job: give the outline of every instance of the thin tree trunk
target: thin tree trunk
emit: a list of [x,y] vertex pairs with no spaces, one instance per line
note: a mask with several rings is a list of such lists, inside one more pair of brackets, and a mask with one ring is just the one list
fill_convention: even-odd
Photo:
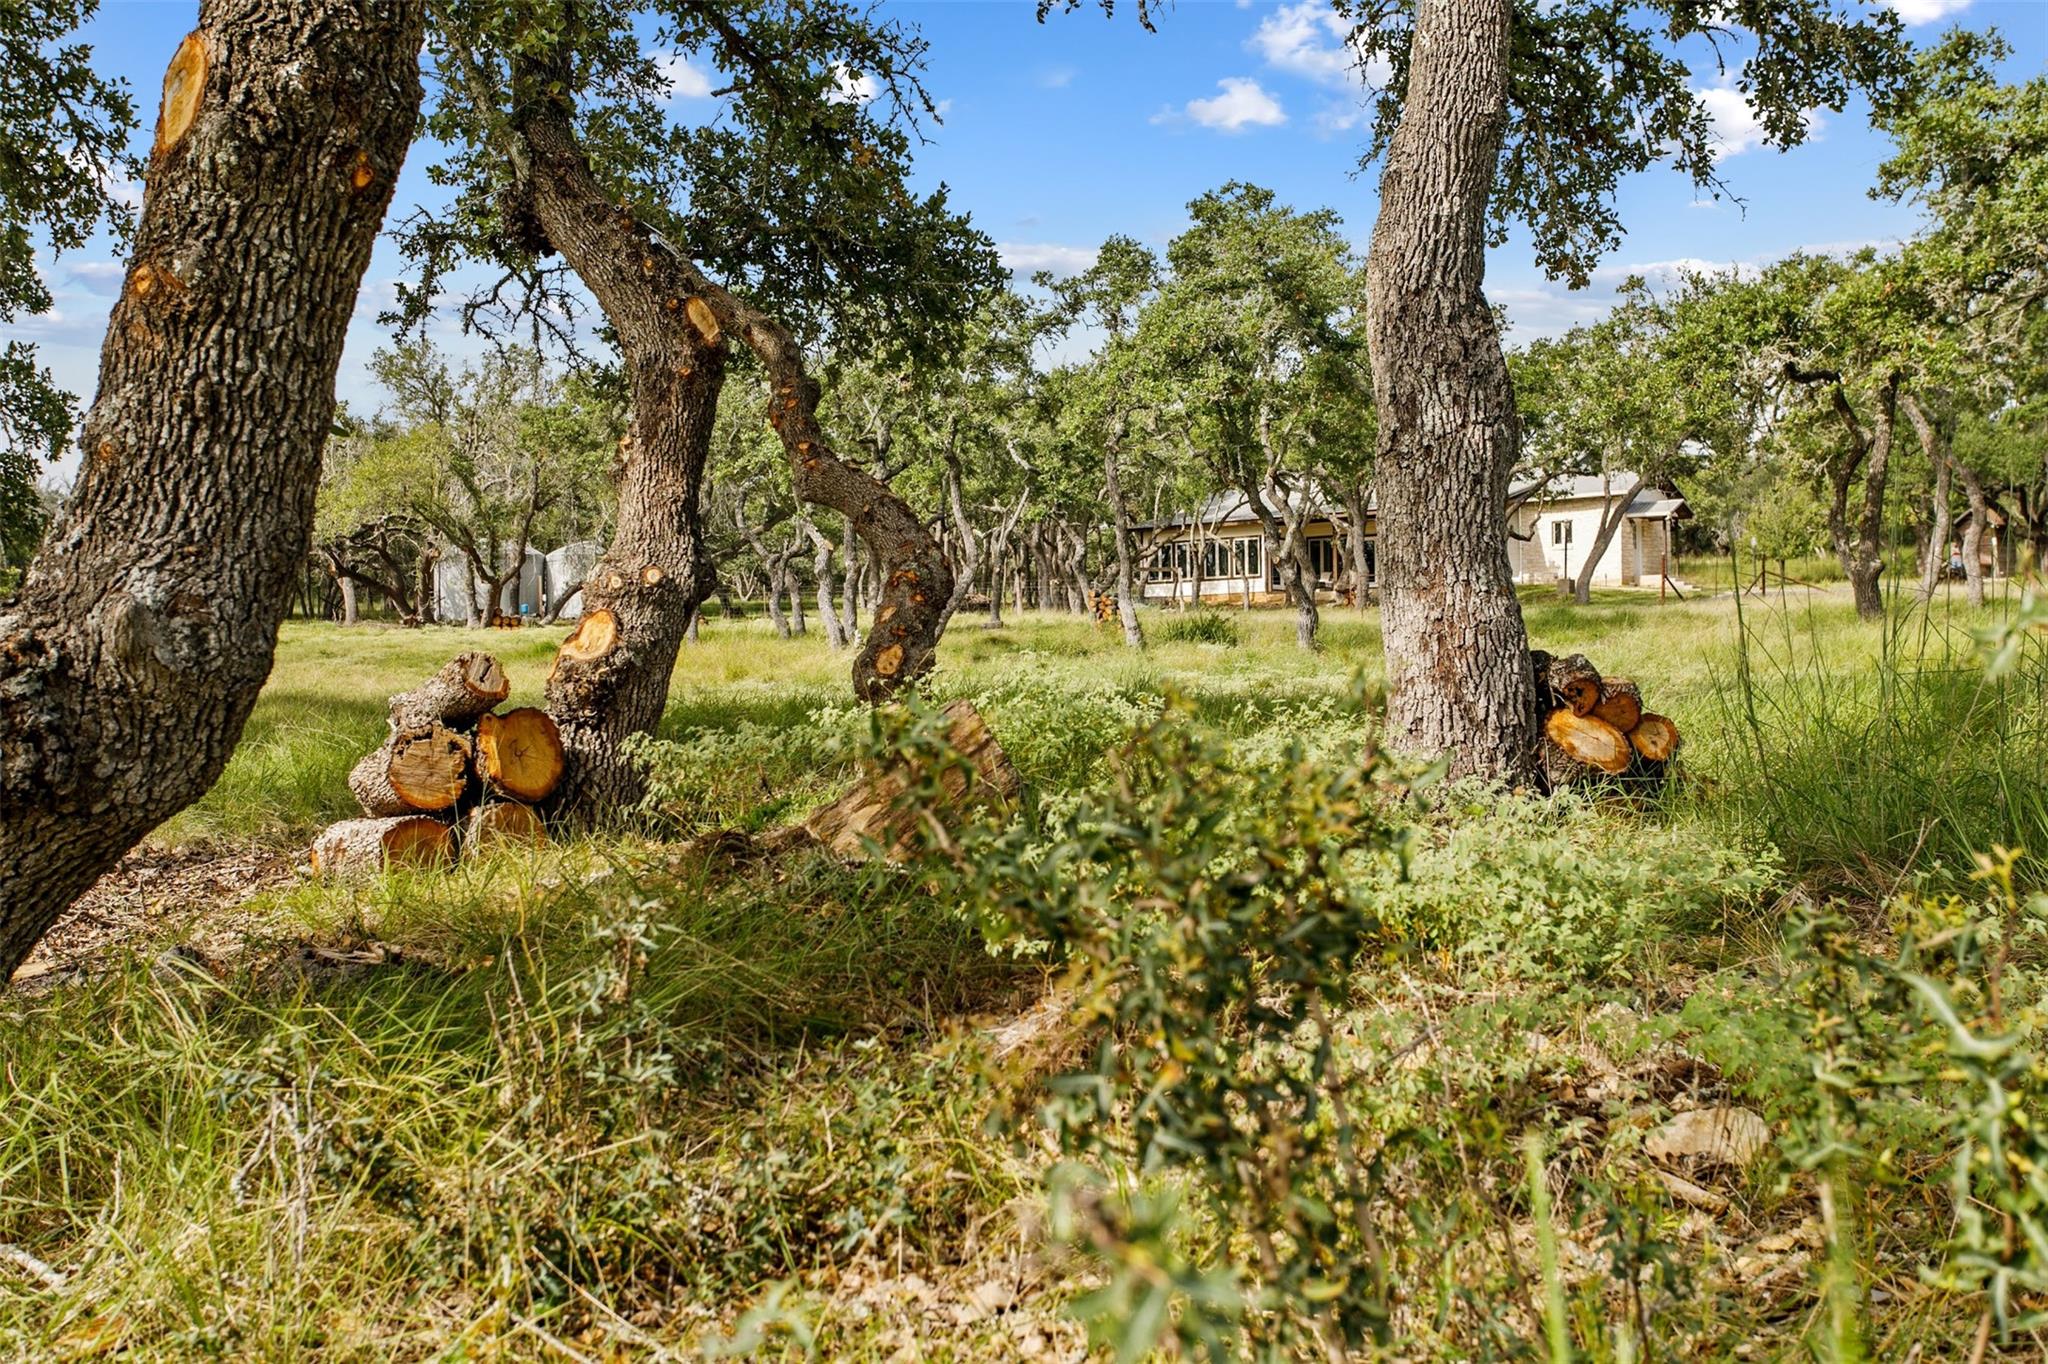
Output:
[[1647,479],[1638,475],[1619,501],[1605,508],[1596,537],[1573,581],[1573,598],[1578,605],[1590,605],[1591,583],[1600,562],[1617,532],[1625,522],[1628,508],[1646,485]]
[[1536,700],[1526,634],[1506,552],[1504,507],[1519,436],[1512,389],[1494,315],[1483,293],[1487,207],[1507,118],[1510,0],[1421,0],[1416,12],[1405,110],[1389,149],[1367,267],[1373,379],[1379,418],[1376,478],[1381,501],[1380,566],[1383,634],[1389,684],[1388,733],[1391,746],[1422,755],[1451,754],[1450,772],[1535,782]]
[[353,626],[359,623],[359,617],[356,584],[354,577],[344,575],[339,575],[337,581],[341,597],[341,623],[346,626]]
[[[1902,374],[1890,373],[1879,389],[1873,423],[1866,428],[1836,372],[1820,370],[1806,371],[1788,362],[1785,373],[1797,383],[1828,382],[1831,386],[1831,402],[1848,440],[1847,454],[1829,461],[1830,501],[1828,519],[1832,543],[1851,585],[1856,610],[1861,618],[1880,618],[1884,612],[1881,589],[1883,514],[1889,459],[1895,435]],[[1859,469],[1863,476],[1861,504],[1853,523],[1850,518],[1850,501]]]
[[226,764],[271,664],[278,627],[308,552],[317,477],[348,320],[418,114],[422,5],[414,0],[204,0],[198,26],[174,56],[128,271],[102,349],[97,397],[80,433],[84,460],[72,500],[0,621],[0,981],[7,977],[72,900],[156,825],[206,792]]
[[954,586],[943,609],[940,626],[942,630],[971,592],[981,563],[981,547],[965,503],[963,476],[959,460],[952,447],[952,431],[949,427],[947,447],[944,456],[947,505],[961,546],[959,562],[955,566]]
[[1117,453],[1113,445],[1105,454],[1106,488],[1113,518],[1116,565],[1116,599],[1123,640],[1127,647],[1143,649],[1145,642],[1137,611],[1136,567],[1137,557],[1132,520],[1122,487]]
[[1953,464],[1941,433],[1927,415],[1913,393],[1901,397],[1901,406],[1913,428],[1933,473],[1926,555],[1922,567],[1919,600],[1924,605],[1931,601],[1947,568],[1952,519],[1951,495]]
[[1365,532],[1367,497],[1361,489],[1351,488],[1344,495],[1347,523],[1347,537],[1354,582],[1354,609],[1361,615],[1368,613],[1371,585],[1371,571],[1368,563]]
[[1962,548],[1966,585],[1966,603],[1971,608],[1981,608],[1985,603],[1985,584],[1982,558],[1983,538],[1987,525],[1990,509],[1982,476],[1976,469],[1958,462],[1955,467],[1964,487],[1970,511],[1970,522],[1964,532]]
[[808,518],[799,517],[799,527],[812,542],[815,554],[813,564],[816,581],[817,607],[827,633],[830,646],[835,650],[851,646],[858,641],[846,629],[834,606],[836,591],[834,580],[834,545]]
[[[1280,576],[1283,593],[1296,604],[1297,612],[1297,646],[1311,652],[1318,648],[1319,612],[1305,562],[1301,532],[1307,508],[1296,509],[1289,504],[1284,490],[1269,484],[1265,496],[1248,483],[1243,489],[1248,503],[1260,521],[1264,532],[1267,551]],[[1274,502],[1280,506],[1279,513],[1271,509]]]

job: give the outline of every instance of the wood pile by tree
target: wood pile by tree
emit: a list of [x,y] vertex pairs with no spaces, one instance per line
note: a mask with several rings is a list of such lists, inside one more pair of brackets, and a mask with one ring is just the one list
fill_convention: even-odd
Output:
[[1645,710],[1639,686],[1628,679],[1604,678],[1584,655],[1553,656],[1539,649],[1531,652],[1536,694],[1542,712],[1536,733],[1539,765],[1550,788],[1606,785],[1654,792],[1662,787],[1680,743],[1679,727],[1667,717]]
[[391,697],[387,741],[360,761],[349,775],[349,787],[363,809],[363,817],[342,821],[322,833],[310,849],[313,869],[322,875],[379,870],[390,865],[440,865],[505,842],[545,843],[547,835],[541,808],[561,783],[566,763],[558,725],[547,712],[529,707],[495,711],[510,693],[510,682],[499,660],[486,653],[466,651],[416,688]]

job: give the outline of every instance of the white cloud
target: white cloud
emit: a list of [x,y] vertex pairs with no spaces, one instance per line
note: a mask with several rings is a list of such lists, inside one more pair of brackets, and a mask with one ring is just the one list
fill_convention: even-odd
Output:
[[879,85],[873,76],[868,74],[854,75],[849,67],[843,63],[835,63],[833,70],[836,92],[832,97],[842,102],[865,103],[872,101],[879,93]]
[[950,113],[955,102],[949,98],[936,100],[934,107],[936,116],[942,120]]
[[1040,270],[1049,271],[1057,277],[1067,277],[1088,269],[1097,259],[1098,249],[1053,243],[1000,242],[997,248],[1002,263],[1013,272],[1026,277]]
[[[1706,109],[1711,127],[1712,153],[1716,162],[1766,144],[1766,132],[1746,97],[1729,82],[1725,82],[1696,92]],[[1822,121],[1817,111],[1809,110],[1804,116],[1809,136],[1820,131]]]
[[111,296],[119,293],[126,275],[126,267],[119,262],[108,260],[73,261],[67,268],[69,282],[77,285],[88,293],[101,296]]
[[1892,0],[1892,6],[1906,25],[1918,25],[1936,21],[1962,11],[1968,7],[1972,0]]
[[1066,66],[1042,68],[1033,75],[1034,84],[1044,89],[1056,89],[1063,88],[1071,84],[1077,74],[1074,68]]
[[667,83],[671,98],[705,98],[711,96],[713,89],[710,78],[706,72],[691,64],[682,53],[670,53],[657,58],[655,63]]
[[1362,64],[1363,53],[1351,42],[1352,24],[1323,0],[1303,0],[1295,5],[1281,7],[1263,19],[1246,45],[1272,67],[1335,88],[1353,89],[1362,83],[1377,88],[1385,84],[1391,69],[1382,57]]
[[1222,92],[1214,97],[1189,101],[1181,111],[1166,110],[1152,119],[1153,123],[1168,123],[1184,117],[1202,126],[1233,133],[1252,126],[1277,126],[1286,122],[1287,117],[1280,103],[1254,80],[1247,77],[1226,77],[1217,82]]

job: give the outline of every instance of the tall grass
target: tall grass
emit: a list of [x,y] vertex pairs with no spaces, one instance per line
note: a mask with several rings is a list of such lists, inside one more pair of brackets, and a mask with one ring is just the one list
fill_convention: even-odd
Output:
[[1742,633],[1735,666],[1718,674],[1708,721],[1722,734],[1713,781],[1703,791],[1702,809],[1764,833],[1784,852],[1791,869],[1823,889],[1882,897],[1911,875],[1954,886],[1971,872],[1974,855],[1998,845],[2048,850],[2048,652],[2038,640],[2026,643],[2018,666],[1999,680],[1988,678],[1968,627],[1980,621],[1934,608],[1899,610],[1875,629],[1877,649],[1828,629],[1815,611],[1779,611],[1752,618]]
[[1002,1148],[976,1144],[973,1078],[931,1045],[941,1019],[990,1001],[1015,974],[897,877],[814,862],[765,878],[697,862],[597,864],[576,848],[468,865],[447,876],[394,876],[341,892],[308,887],[297,898],[319,939],[346,946],[351,923],[367,918],[402,957],[373,968],[252,967],[218,977],[173,958],[136,961],[45,997],[0,1001],[0,1239],[57,1269],[55,1285],[0,1273],[0,1358],[310,1359],[555,1358],[530,1331],[598,1296],[621,1314],[663,1304],[689,1283],[713,1303],[887,1236],[899,1257],[960,1233],[966,1213],[1010,1198]]

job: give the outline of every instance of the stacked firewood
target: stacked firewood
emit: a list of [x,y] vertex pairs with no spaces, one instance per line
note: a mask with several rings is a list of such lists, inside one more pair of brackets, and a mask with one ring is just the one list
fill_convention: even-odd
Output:
[[1671,719],[1645,710],[1638,685],[1624,678],[1604,678],[1583,655],[1553,656],[1539,650],[1531,651],[1538,696],[1543,715],[1538,741],[1540,763],[1552,790],[1575,785],[1615,784],[1652,790],[1660,788],[1680,744],[1679,729]]
[[558,787],[566,765],[557,725],[545,711],[526,707],[496,713],[511,689],[503,665],[489,654],[468,651],[418,687],[391,698],[386,742],[355,765],[347,781],[365,814],[331,826],[315,840],[310,854],[314,870],[322,875],[375,870],[394,864],[435,865],[505,842],[545,843],[545,826],[537,809]]

